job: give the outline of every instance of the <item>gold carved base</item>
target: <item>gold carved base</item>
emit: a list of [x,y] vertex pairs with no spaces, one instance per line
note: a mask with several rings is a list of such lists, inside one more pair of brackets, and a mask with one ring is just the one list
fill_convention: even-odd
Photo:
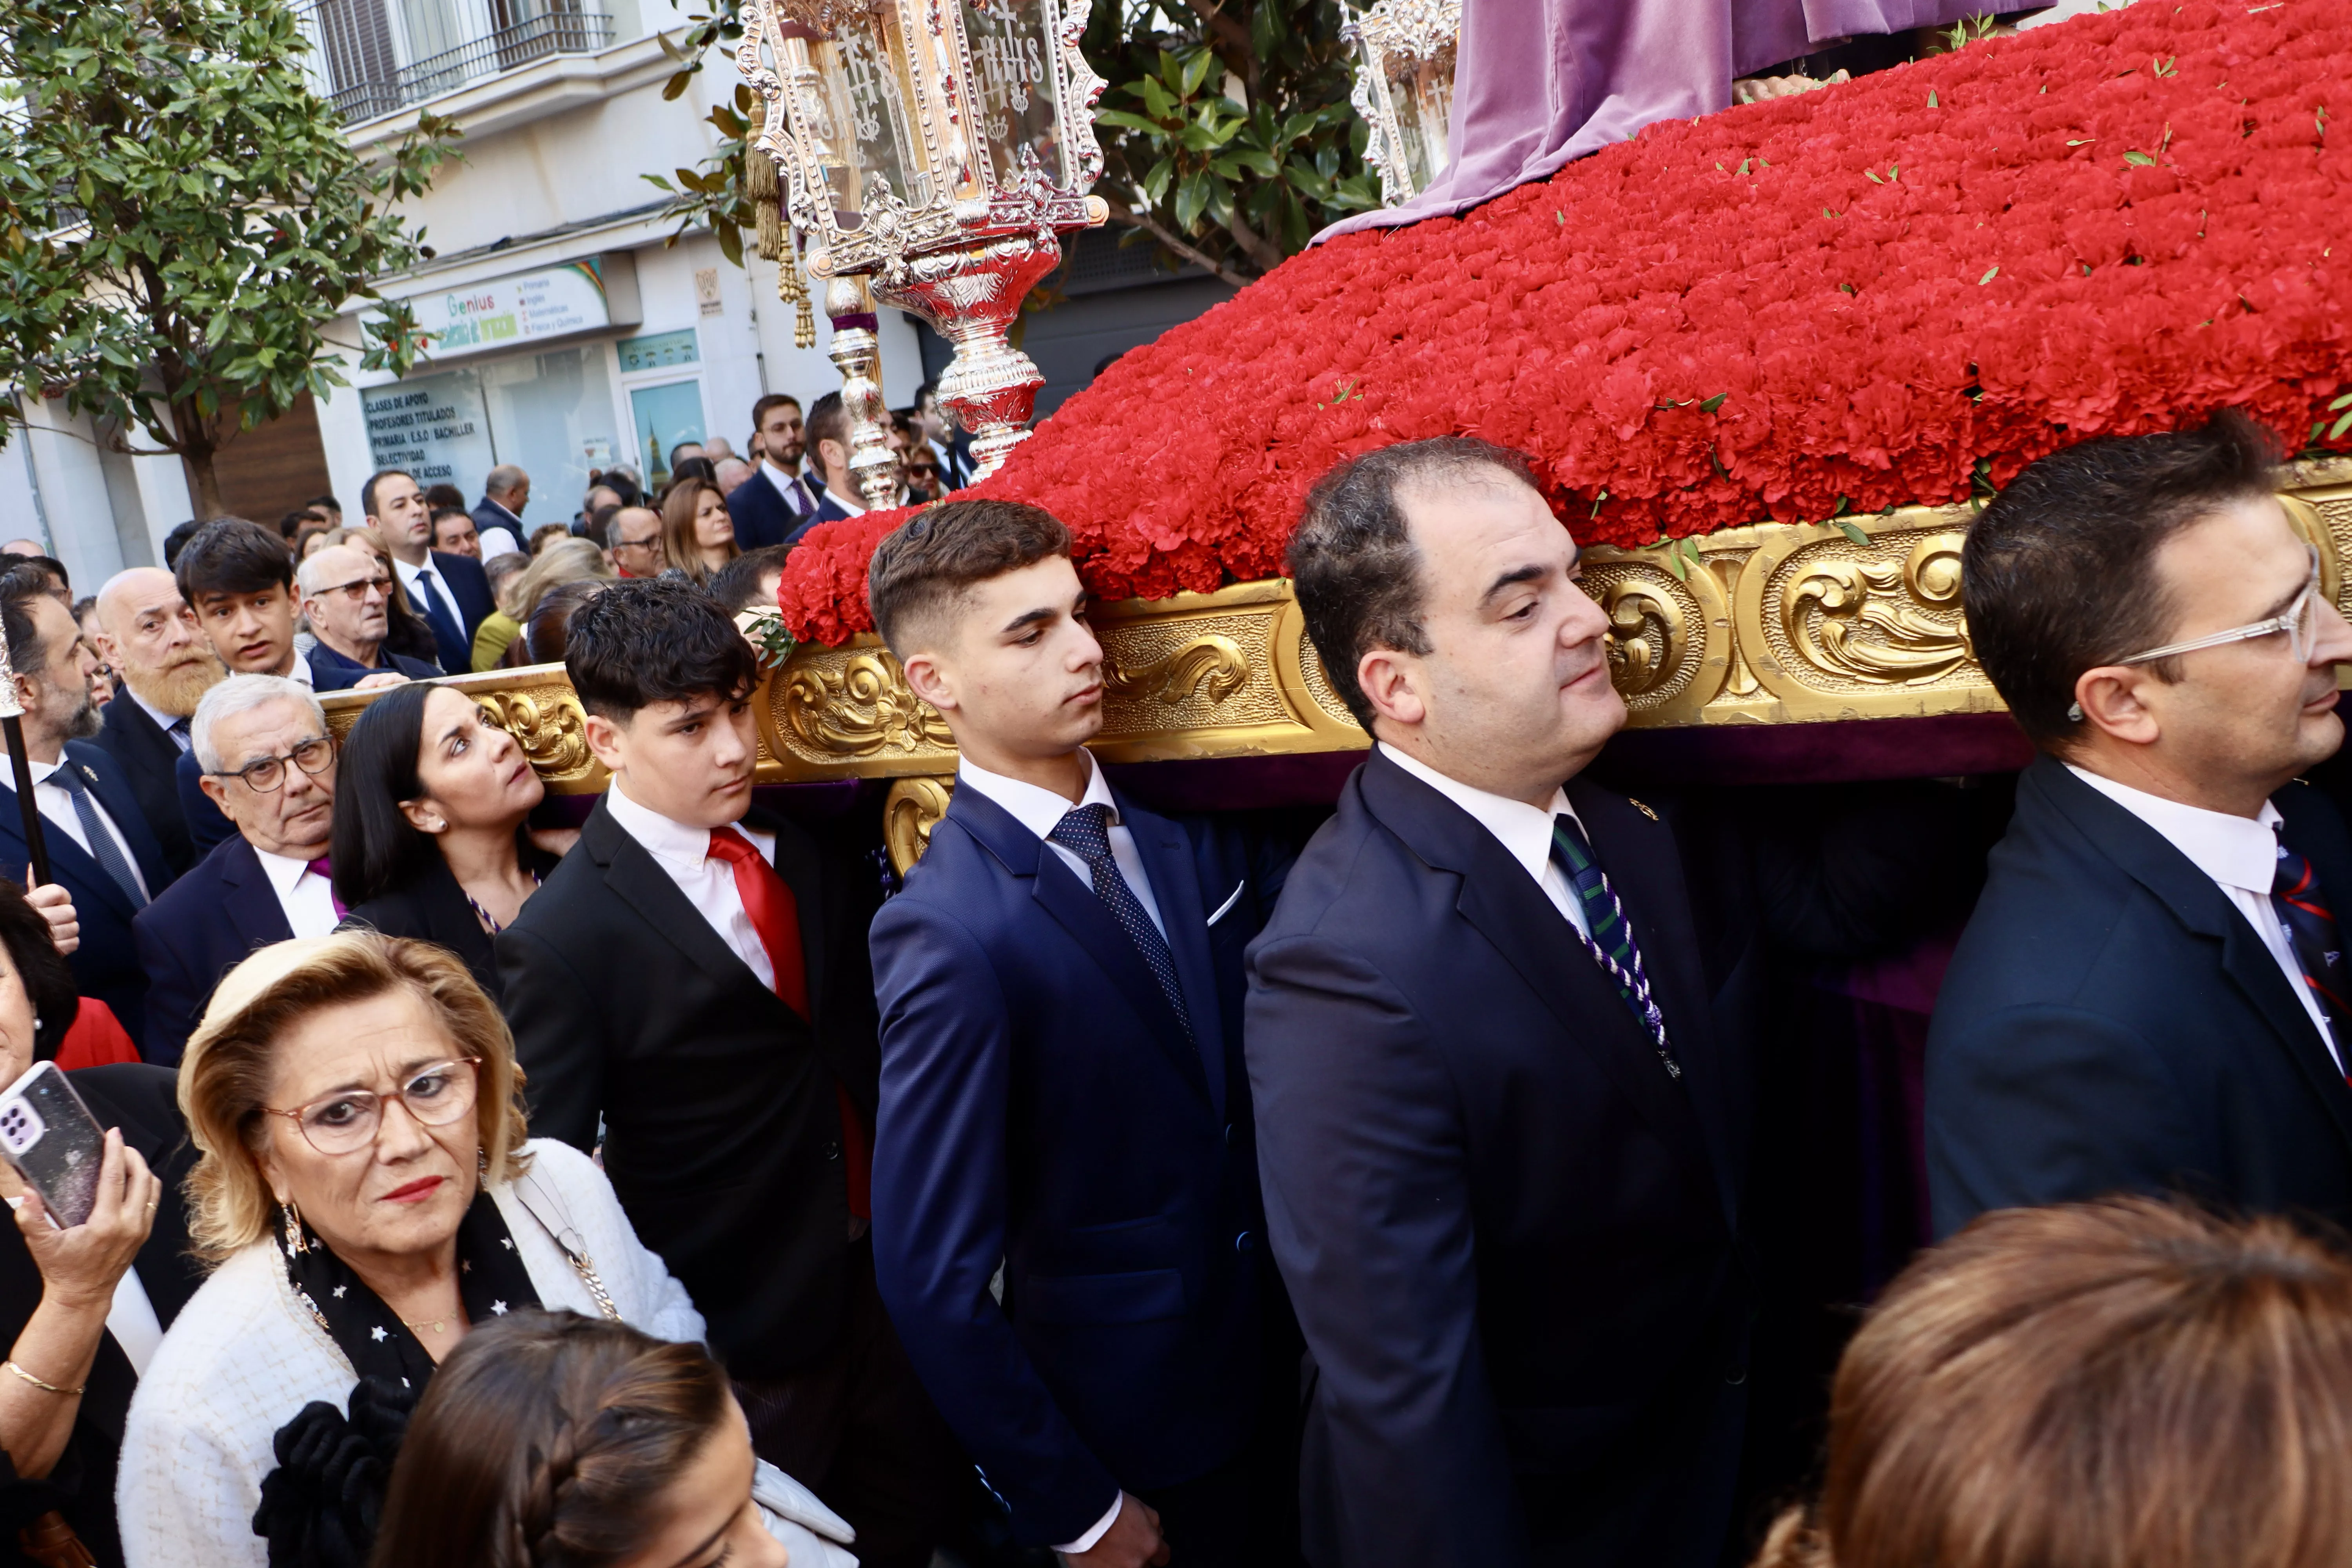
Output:
[[[1664,548],[1588,551],[1584,585],[1610,616],[1612,672],[1636,727],[1788,723],[1990,712],[2003,707],[1974,658],[1959,602],[1959,552],[1972,508],[1916,508],[1822,524],[1759,524]],[[1093,619],[1107,656],[1105,724],[1096,752],[1116,763],[1259,756],[1358,750],[1369,743],[1326,679],[1286,581],[1265,580],[1200,595],[1101,605]],[[885,826],[895,860],[911,865],[945,805],[957,756],[943,720],[909,692],[896,660],[870,636],[836,648],[801,646],[759,690],[760,782],[776,784],[860,777],[892,779]],[[586,750],[580,710],[560,665],[455,678],[453,681],[515,734],[554,793],[600,792],[607,775]],[[2324,592],[2352,614],[2352,459],[2294,467],[2283,497],[2292,519],[2320,547]],[[321,700],[340,737],[372,694],[345,691]]]

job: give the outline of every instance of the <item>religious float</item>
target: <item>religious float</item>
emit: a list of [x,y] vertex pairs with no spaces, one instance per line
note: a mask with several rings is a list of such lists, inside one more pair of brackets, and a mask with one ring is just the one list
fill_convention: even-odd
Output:
[[[1553,506],[1588,549],[1586,585],[1610,616],[1612,670],[1633,720],[1612,749],[1701,779],[1886,780],[2014,770],[2026,752],[1972,656],[1959,596],[1959,547],[1975,510],[2030,460],[2079,438],[2172,428],[2225,405],[2251,410],[2298,457],[2286,472],[2289,512],[2320,548],[2325,592],[2352,611],[2352,268],[2333,261],[2333,213],[2352,191],[2352,154],[2331,116],[2352,102],[2352,14],[2315,0],[2153,0],[1959,49],[1822,90],[1660,124],[1463,213],[1332,238],[1113,366],[1024,439],[1037,374],[1003,337],[1021,296],[1057,257],[1056,231],[1101,220],[1086,110],[1098,86],[1075,46],[1084,14],[1046,0],[778,0],[752,16],[740,60],[766,99],[782,217],[806,237],[856,410],[882,406],[859,336],[877,299],[929,317],[959,351],[941,392],[992,470],[970,492],[1040,503],[1071,525],[1108,662],[1102,756],[1176,805],[1329,801],[1366,741],[1325,679],[1280,569],[1283,544],[1308,485],[1342,458],[1394,441],[1466,432],[1528,452]],[[950,739],[871,633],[863,588],[871,549],[908,512],[888,510],[814,530],[789,561],[779,611],[793,643],[757,694],[763,784],[874,783],[891,859],[904,870],[945,807],[956,760]],[[562,794],[602,788],[562,668],[553,666],[460,679]],[[892,480],[877,430],[855,456],[877,500]],[[1370,99],[1392,115],[1419,55]],[[344,727],[365,697],[328,700]]]

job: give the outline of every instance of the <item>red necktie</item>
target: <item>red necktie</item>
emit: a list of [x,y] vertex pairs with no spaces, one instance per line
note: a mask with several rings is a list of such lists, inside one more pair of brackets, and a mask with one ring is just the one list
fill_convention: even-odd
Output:
[[[744,910],[771,960],[775,994],[803,1020],[811,1016],[797,907],[791,889],[757,848],[732,826],[711,831],[709,855],[730,863]],[[871,1155],[862,1122],[845,1088],[836,1082],[836,1096],[847,1174],[849,1208],[857,1217],[870,1218]]]

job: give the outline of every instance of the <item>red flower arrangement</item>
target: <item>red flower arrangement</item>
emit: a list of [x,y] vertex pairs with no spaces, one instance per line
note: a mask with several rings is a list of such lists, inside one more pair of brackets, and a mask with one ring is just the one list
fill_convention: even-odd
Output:
[[[1792,521],[1963,498],[2088,435],[2169,429],[2222,405],[2243,406],[2298,447],[2352,446],[2352,419],[2330,406],[2347,377],[2347,266],[2331,261],[2335,218],[2352,204],[2352,121],[2336,130],[2330,110],[2352,111],[2352,8],[2318,0],[2143,1],[1807,94],[1658,126],[1460,217],[1345,237],[1297,257],[1226,303],[1125,356],[1044,424],[975,494],[1032,500],[1070,523],[1084,577],[1104,597],[1155,597],[1275,574],[1307,489],[1337,460],[1399,440],[1465,432],[1525,450],[1580,539],[1629,546],[1774,518]],[[780,597],[794,634],[833,643],[868,627],[864,566],[901,511],[820,527],[793,553]]]

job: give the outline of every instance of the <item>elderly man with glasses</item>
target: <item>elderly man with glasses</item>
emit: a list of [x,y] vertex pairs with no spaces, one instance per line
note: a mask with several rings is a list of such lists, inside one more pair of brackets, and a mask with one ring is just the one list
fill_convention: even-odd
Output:
[[297,937],[321,936],[333,929],[344,912],[333,900],[329,858],[337,756],[322,711],[312,692],[296,681],[275,676],[237,674],[212,688],[199,705],[192,724],[194,752],[203,771],[203,790],[237,829],[138,916],[133,929],[149,983],[143,1049],[148,1060],[174,1065],[223,974],[259,947]]
[[2338,912],[2352,913],[2352,836],[2327,798],[2295,781],[2342,745],[2336,668],[2352,658],[2352,631],[2326,591],[2318,554],[2279,502],[2268,437],[2243,416],[2225,414],[2197,431],[2085,442],[2032,465],[1975,521],[1965,546],[1963,598],[1978,657],[2041,755],[2019,779],[2014,816],[1943,985],[1927,1047],[1926,1142],[1935,1228],[1946,1235],[1984,1210],[2131,1193],[2181,1194],[2238,1210],[2285,1212],[2352,1225],[2352,988]]
[[399,683],[403,679],[432,679],[443,671],[424,661],[389,652],[383,647],[388,626],[387,595],[394,590],[392,571],[372,554],[347,545],[320,549],[301,563],[296,574],[303,609],[317,640],[309,656],[315,689],[322,692]]

